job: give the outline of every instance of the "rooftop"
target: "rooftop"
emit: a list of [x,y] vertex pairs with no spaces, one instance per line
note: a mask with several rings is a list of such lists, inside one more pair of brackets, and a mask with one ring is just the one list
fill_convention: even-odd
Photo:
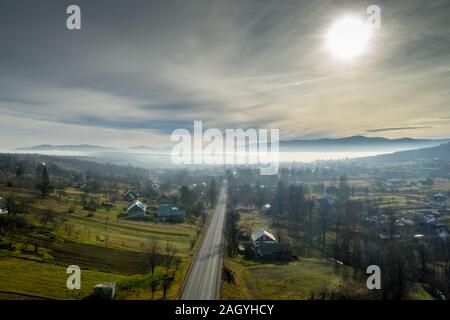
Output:
[[264,229],[261,229],[254,232],[251,237],[252,241],[255,241],[264,235],[270,238],[271,240],[276,241],[277,241],[274,235],[269,232],[268,231]]
[[129,206],[127,210],[128,211],[132,209],[133,207],[138,206],[141,210],[145,211],[146,209],[146,204],[145,204],[138,200],[137,200]]

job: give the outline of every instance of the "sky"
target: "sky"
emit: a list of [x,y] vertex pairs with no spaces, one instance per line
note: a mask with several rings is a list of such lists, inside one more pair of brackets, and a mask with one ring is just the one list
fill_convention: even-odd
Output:
[[[10,149],[41,144],[96,144],[117,147],[170,143],[170,133],[177,128],[192,128],[194,119],[203,121],[205,128],[234,129],[260,128],[279,129],[281,139],[306,139],[342,137],[356,135],[388,137],[439,138],[450,137],[450,1],[374,1],[286,0],[175,1],[61,0],[48,1],[0,0],[0,149]],[[326,49],[326,35],[331,26],[342,17],[350,15],[366,20],[366,7],[376,4],[381,7],[381,29],[374,32],[365,53],[350,61],[339,60]],[[81,7],[81,30],[67,30],[66,25],[66,7],[75,3]]]

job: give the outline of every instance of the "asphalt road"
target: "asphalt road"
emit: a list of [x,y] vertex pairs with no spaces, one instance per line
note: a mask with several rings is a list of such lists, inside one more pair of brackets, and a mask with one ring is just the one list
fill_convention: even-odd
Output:
[[217,205],[214,212],[204,238],[195,258],[183,287],[180,297],[181,300],[210,300],[219,299],[220,295],[220,288],[222,267],[223,251],[223,233],[225,221],[226,203],[226,188],[222,186],[219,196]]

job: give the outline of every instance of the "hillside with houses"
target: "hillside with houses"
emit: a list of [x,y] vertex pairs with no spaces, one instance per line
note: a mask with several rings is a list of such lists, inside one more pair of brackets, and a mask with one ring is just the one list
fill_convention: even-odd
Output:
[[[177,297],[186,273],[203,232],[206,219],[216,192],[214,178],[207,172],[202,173],[151,171],[139,168],[95,163],[81,159],[31,155],[0,155],[0,270],[0,298],[5,299],[27,298],[47,299],[173,299]],[[66,286],[67,274],[66,269],[71,265],[80,266],[84,281],[81,290],[69,290]],[[24,270],[19,274],[15,271]]]
[[[227,171],[230,205],[227,226],[227,245],[222,296],[228,299],[235,299],[243,296],[248,299],[278,298],[285,299],[362,299],[367,300],[390,299],[448,299],[450,290],[449,250],[450,246],[450,182],[448,159],[431,157],[416,159],[416,154],[426,154],[426,151],[411,151],[408,161],[391,161],[396,157],[390,156],[384,161],[374,164],[371,158],[341,161],[327,161],[308,164],[286,164],[277,177],[263,177],[250,168],[239,168]],[[366,269],[370,265],[381,266],[383,289],[369,291],[365,285]]]

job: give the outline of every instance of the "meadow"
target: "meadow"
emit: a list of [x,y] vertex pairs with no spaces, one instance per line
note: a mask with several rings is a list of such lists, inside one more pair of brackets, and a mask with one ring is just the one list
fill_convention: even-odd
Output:
[[223,282],[222,291],[222,298],[227,299],[236,299],[240,298],[249,299],[273,299],[304,300],[319,296],[322,290],[327,289],[334,289],[344,284],[345,280],[350,278],[352,273],[352,269],[323,259],[309,258],[302,258],[298,261],[286,262],[272,262],[250,261],[240,258],[235,259],[226,259],[225,266],[233,272],[235,282],[231,283]]
[[[167,292],[166,298],[175,300],[192,257],[192,250],[200,235],[201,229],[196,225],[184,223],[136,222],[118,218],[119,214],[126,212],[127,202],[117,201],[111,206],[99,205],[95,212],[86,211],[81,204],[82,192],[72,188],[65,189],[63,196],[53,193],[42,200],[36,192],[25,189],[0,186],[0,195],[5,198],[13,198],[26,204],[23,215],[30,224],[41,227],[43,215],[51,213],[59,222],[38,237],[21,237],[15,240],[15,250],[0,249],[0,299],[30,299],[34,298],[65,299],[86,299],[91,293],[94,285],[105,282],[117,282],[117,299],[151,299],[150,284],[151,278],[148,257],[145,253],[150,242],[158,241],[160,249],[159,264],[155,269],[154,279],[162,279],[167,271],[162,261],[165,247],[168,243],[176,248],[176,258],[179,262],[173,269],[174,278]],[[70,265],[78,265],[82,271],[82,290],[67,290],[66,285],[66,268]],[[106,202],[108,196],[101,194],[93,195],[98,203]],[[154,292],[154,299],[161,299],[163,295],[161,285]],[[37,245],[37,252],[32,248]]]

